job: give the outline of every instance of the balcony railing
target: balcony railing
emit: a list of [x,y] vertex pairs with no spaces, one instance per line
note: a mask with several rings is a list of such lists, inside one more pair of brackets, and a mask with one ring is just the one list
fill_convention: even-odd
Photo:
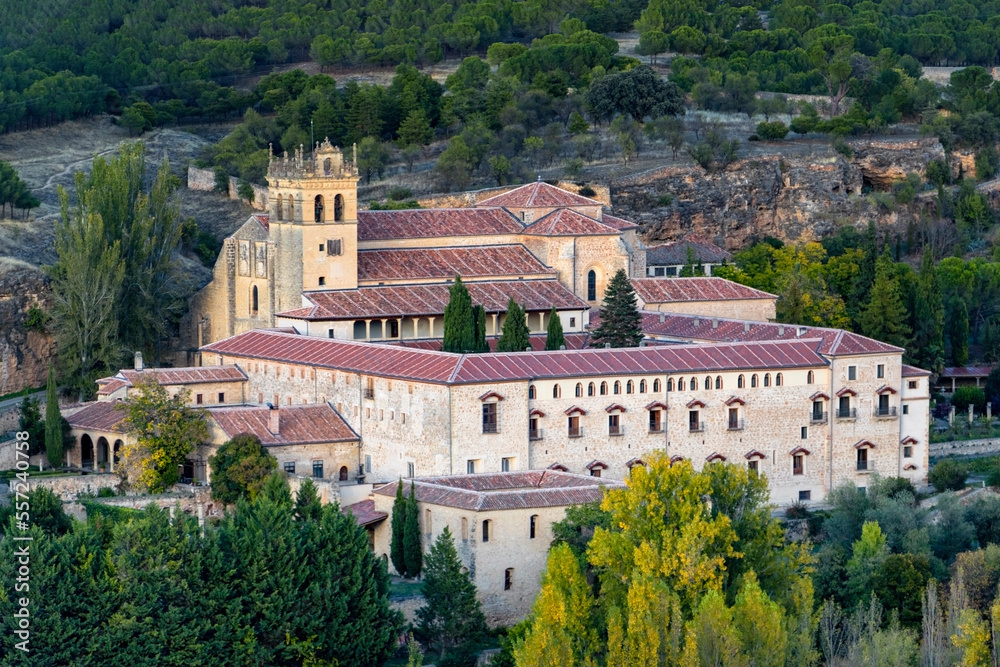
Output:
[[482,426],[483,426],[482,431],[485,434],[495,434],[499,432],[499,426],[497,422],[484,422]]
[[614,426],[616,425],[609,425],[609,436],[624,436],[624,427],[620,425]]
[[892,419],[898,417],[897,406],[888,406],[886,407],[879,407],[874,410],[874,417],[882,419]]
[[568,427],[568,437],[573,438],[578,438],[583,437],[583,430],[582,425],[578,427]]
[[705,422],[689,422],[689,432],[705,432]]
[[801,466],[796,466],[798,467],[793,467],[793,475],[800,476],[804,474],[804,468]]
[[865,461],[857,461],[857,468],[856,468],[858,472],[869,472],[873,470],[871,462]]
[[649,433],[664,433],[664,427],[662,423],[658,424],[649,424]]
[[373,399],[374,397],[374,389],[372,388],[365,388],[363,391],[363,397],[366,399]]
[[836,414],[837,419],[857,419],[857,410],[853,408],[849,409],[837,409]]
[[742,418],[737,420],[729,420],[727,426],[727,430],[732,431],[739,431],[744,430],[745,426],[745,422]]
[[826,423],[828,420],[828,413],[824,411],[821,413],[813,412],[809,421],[814,424],[819,423]]
[[528,433],[529,435],[529,440],[540,440],[544,438],[544,431],[541,429],[529,429]]

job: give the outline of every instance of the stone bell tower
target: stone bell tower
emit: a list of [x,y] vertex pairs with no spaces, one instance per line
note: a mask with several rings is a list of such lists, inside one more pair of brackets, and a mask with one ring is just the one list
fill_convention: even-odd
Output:
[[269,162],[267,177],[269,188],[269,228],[275,251],[275,313],[295,309],[302,306],[301,292],[308,291],[357,288],[357,185],[359,178],[356,166],[356,149],[351,161],[346,161],[340,148],[332,146],[326,138],[315,146],[311,156],[307,157],[301,145],[293,156],[272,157]]

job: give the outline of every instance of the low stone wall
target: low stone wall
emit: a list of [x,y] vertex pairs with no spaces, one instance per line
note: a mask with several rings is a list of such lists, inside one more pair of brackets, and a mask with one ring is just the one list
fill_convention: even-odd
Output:
[[49,489],[64,502],[71,502],[76,500],[80,494],[96,494],[100,489],[107,488],[117,490],[121,478],[113,474],[92,474],[78,475],[54,476],[29,476],[29,486],[31,490],[44,487]]
[[[215,191],[215,177],[214,170],[189,166],[188,171],[187,187],[194,190],[209,191]],[[267,187],[251,183],[255,197],[251,206],[257,210],[267,210],[269,196]],[[235,177],[229,177],[228,195],[230,199],[239,200],[238,190],[239,182]]]
[[938,458],[950,456],[980,456],[1000,453],[1000,438],[981,439],[932,443],[929,447],[929,457]]
[[302,484],[307,479],[309,479],[316,485],[319,498],[322,504],[339,503],[341,498],[339,481],[335,479],[319,479],[302,475],[288,474],[287,478],[293,499],[295,498]]

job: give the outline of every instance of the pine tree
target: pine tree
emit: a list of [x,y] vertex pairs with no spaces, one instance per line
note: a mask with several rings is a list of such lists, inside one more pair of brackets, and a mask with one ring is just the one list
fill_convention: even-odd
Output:
[[46,422],[42,419],[38,400],[31,396],[26,396],[21,403],[17,431],[28,433],[28,454],[33,455],[37,454],[45,449],[46,437]]
[[854,285],[854,291],[851,299],[847,302],[848,310],[854,320],[860,324],[861,311],[864,305],[869,299],[871,290],[875,280],[877,260],[879,256],[877,232],[873,221],[869,221],[862,247],[864,253]]
[[861,328],[864,335],[901,348],[906,346],[910,329],[907,323],[907,312],[903,303],[895,266],[887,246],[876,266],[876,277],[871,289],[869,299],[862,308],[860,319]]
[[478,353],[489,352],[489,346],[486,340],[486,314],[485,309],[482,305],[476,304],[472,309],[474,324],[474,341],[475,339],[474,351]]
[[918,280],[912,320],[914,335],[910,348],[913,361],[919,366],[933,372],[938,372],[943,365],[944,357],[944,310],[939,280],[930,246],[925,249]]
[[417,610],[417,633],[425,644],[438,652],[440,660],[450,651],[476,643],[486,631],[485,618],[476,595],[476,589],[468,574],[462,571],[462,564],[458,557],[450,530],[446,525],[428,554],[422,587],[426,605]]
[[447,352],[465,353],[473,350],[475,343],[475,323],[473,319],[473,309],[471,297],[460,276],[456,276],[455,282],[449,289],[449,301],[445,308],[444,319],[444,336],[442,349]]
[[549,315],[549,321],[547,327],[545,350],[557,350],[566,345],[561,320],[554,305]]
[[50,363],[47,381],[46,396],[45,441],[46,455],[50,466],[57,468],[63,465],[63,437],[62,416],[59,408],[56,383],[53,365]]
[[391,527],[390,559],[396,572],[402,576],[406,576],[406,564],[404,547],[407,504],[402,491],[403,485],[400,478],[397,488],[396,497],[392,508]]
[[643,337],[641,325],[643,320],[637,306],[637,298],[624,269],[619,269],[610,281],[604,296],[604,302],[600,310],[600,324],[594,332],[592,346],[599,347],[609,344],[614,348],[639,346]]
[[296,495],[294,512],[296,520],[301,521],[318,520],[322,512],[322,506],[315,483],[310,478],[306,478],[300,486]]
[[530,346],[530,333],[526,321],[526,313],[514,299],[510,297],[505,321],[502,327],[501,335],[497,343],[497,352],[516,352],[523,351]]
[[415,578],[419,576],[422,568],[422,548],[420,536],[419,514],[414,484],[411,480],[410,494],[406,502],[406,507],[403,546],[406,573],[407,577]]

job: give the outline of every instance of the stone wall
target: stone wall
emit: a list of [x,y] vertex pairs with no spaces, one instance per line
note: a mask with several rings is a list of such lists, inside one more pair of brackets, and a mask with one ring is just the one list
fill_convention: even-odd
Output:
[[1000,453],[1000,438],[988,438],[969,440],[932,443],[929,448],[931,457],[938,458],[953,456],[980,456],[996,454]]
[[[195,190],[208,191],[215,191],[215,174],[213,169],[204,169],[188,166],[187,188]],[[268,210],[268,187],[251,183],[255,196],[251,206],[258,210]],[[230,199],[236,200],[241,199],[238,194],[239,180],[233,177],[229,177],[228,195]]]
[[39,488],[47,488],[66,502],[73,502],[82,493],[96,494],[100,489],[106,488],[117,490],[121,480],[116,474],[96,474],[78,475],[29,477],[29,485],[32,490]]

